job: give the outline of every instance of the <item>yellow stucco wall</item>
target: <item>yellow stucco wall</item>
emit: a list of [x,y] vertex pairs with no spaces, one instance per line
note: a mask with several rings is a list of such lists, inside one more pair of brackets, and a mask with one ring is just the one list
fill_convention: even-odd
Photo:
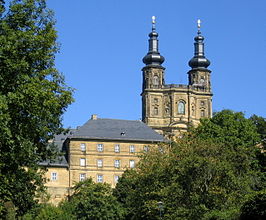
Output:
[[[98,182],[97,176],[102,175],[103,182],[109,183],[113,188],[115,185],[118,177],[120,177],[126,169],[130,167],[130,161],[134,161],[135,167],[139,160],[138,155],[145,150],[143,148],[155,146],[148,142],[110,141],[102,140],[98,141],[84,140],[70,140],[68,144],[68,154],[69,168],[57,167],[48,167],[46,174],[47,181],[46,185],[51,196],[50,202],[57,205],[61,200],[67,197],[71,193],[71,189],[75,184],[75,183],[80,181],[81,175],[85,174],[87,178],[91,177],[96,182]],[[97,148],[98,143],[103,145],[103,151],[99,152]],[[120,160],[120,167],[115,167],[115,160]],[[119,152],[115,152],[115,146],[119,144]],[[53,173],[57,173],[57,179],[53,180]],[[86,148],[85,151],[81,149],[81,145],[85,144]],[[80,159],[85,159],[85,165],[81,164]],[[102,160],[102,167],[99,167],[98,160]],[[134,146],[135,152],[130,152],[131,146]]]
[[[47,181],[45,185],[47,186],[47,191],[50,195],[50,202],[56,205],[63,199],[67,197],[69,193],[69,170],[68,168],[60,167],[48,167],[45,176]],[[56,173],[56,179],[55,176],[54,176]]]

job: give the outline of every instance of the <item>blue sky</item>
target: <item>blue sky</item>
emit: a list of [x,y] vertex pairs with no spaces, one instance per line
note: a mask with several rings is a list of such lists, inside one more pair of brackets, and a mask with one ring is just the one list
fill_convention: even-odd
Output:
[[197,32],[196,21],[199,17],[202,21],[202,33],[205,38],[205,55],[212,62],[208,69],[212,70],[213,110],[231,109],[235,111],[243,111],[248,116],[255,114],[266,117],[266,12],[266,0],[200,0],[186,0],[181,1],[175,0],[77,0],[47,0],[48,7],[54,10],[57,22],[58,40],[61,45],[61,51],[56,57],[56,66],[65,76],[67,84],[76,89],[74,96],[75,102],[69,107],[64,115],[63,121],[65,127],[75,127],[83,124],[90,118],[91,114],[97,114],[102,118],[113,118],[137,120],[141,118],[141,98],[142,76],[141,69],[144,65],[141,58],[147,53],[148,43],[148,35],[151,30],[151,17],[155,14],[157,22],[156,27],[159,34],[159,48],[166,61],[163,65],[166,69],[166,83],[187,84],[188,62],[193,55],[193,39]]

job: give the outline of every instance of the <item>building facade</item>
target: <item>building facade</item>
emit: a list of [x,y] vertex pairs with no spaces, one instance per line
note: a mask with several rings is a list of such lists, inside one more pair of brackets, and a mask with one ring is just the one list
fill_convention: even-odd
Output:
[[60,135],[55,137],[55,143],[58,147],[65,155],[52,162],[44,162],[40,165],[47,167],[47,173],[46,173],[48,192],[51,196],[50,202],[57,204],[63,199],[70,195],[72,187],[78,182],[90,177],[96,182],[105,182],[114,187],[122,173],[127,169],[131,169],[135,167],[139,160],[139,154],[148,151],[150,147],[154,147],[159,143],[164,142],[164,138],[141,121],[110,119],[104,119],[98,118],[95,114],[85,124],[77,129],[73,129],[66,135]]
[[155,20],[153,20],[152,31],[149,35],[149,49],[147,55],[143,58],[143,62],[147,65],[142,69],[143,74],[142,101],[142,121],[159,133],[167,137],[176,136],[180,135],[180,133],[187,130],[189,126],[194,126],[198,124],[200,120],[200,118],[212,116],[212,102],[211,79],[211,72],[208,68],[210,61],[204,56],[204,38],[201,34],[200,27],[200,21],[198,21],[198,32],[195,38],[194,48],[195,50],[193,58],[189,61],[189,65],[192,69],[188,71],[188,85],[178,84],[165,84],[165,79],[164,77],[165,69],[162,65],[164,58],[159,52],[158,45],[158,34],[155,28]]

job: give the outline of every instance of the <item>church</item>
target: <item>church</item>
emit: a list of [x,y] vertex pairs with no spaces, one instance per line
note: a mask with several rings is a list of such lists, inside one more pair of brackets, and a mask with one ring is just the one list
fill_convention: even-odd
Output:
[[142,104],[142,121],[159,133],[167,137],[176,137],[181,133],[187,130],[189,126],[196,126],[202,117],[212,117],[212,98],[210,74],[211,72],[208,68],[210,61],[204,56],[204,38],[201,34],[200,27],[200,20],[198,20],[198,30],[197,35],[194,39],[194,56],[188,63],[191,68],[188,72],[188,85],[178,84],[165,84],[164,73],[165,69],[162,65],[164,58],[159,52],[158,43],[158,34],[155,27],[155,19],[153,16],[152,27],[152,31],[149,35],[149,50],[143,61],[146,66],[142,69],[143,75]]
[[120,177],[126,169],[134,169],[139,160],[139,155],[148,152],[150,148],[154,148],[172,138],[177,138],[191,126],[195,126],[200,122],[200,118],[212,116],[212,96],[210,78],[211,71],[208,68],[210,61],[204,56],[204,38],[201,34],[200,27],[200,21],[198,21],[198,30],[197,35],[194,39],[194,55],[189,62],[190,69],[188,72],[188,85],[176,84],[165,84],[164,73],[165,69],[162,65],[164,61],[164,57],[159,53],[158,42],[158,36],[155,25],[155,16],[152,19],[152,30],[149,36],[149,46],[148,53],[144,56],[143,61],[145,65],[142,70],[143,77],[142,100],[142,121],[111,119],[100,118],[96,115],[92,115],[90,119],[83,125],[75,129],[72,129],[66,134],[57,135],[52,142],[63,155],[52,161],[48,160],[40,163],[41,166],[46,168],[47,190],[50,195],[50,202],[57,204],[72,194],[72,189],[75,183],[90,178],[99,183],[105,182],[114,187]]

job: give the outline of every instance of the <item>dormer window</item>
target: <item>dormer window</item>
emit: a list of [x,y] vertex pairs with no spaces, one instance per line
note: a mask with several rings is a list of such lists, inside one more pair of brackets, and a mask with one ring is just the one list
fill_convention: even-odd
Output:
[[125,132],[121,132],[120,134],[121,136],[125,136]]

